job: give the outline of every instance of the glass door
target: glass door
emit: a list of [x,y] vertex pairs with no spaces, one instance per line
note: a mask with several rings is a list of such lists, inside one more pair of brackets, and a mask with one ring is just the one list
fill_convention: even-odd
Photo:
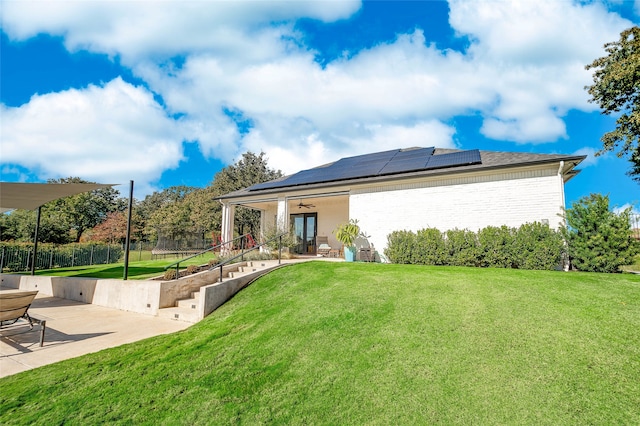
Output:
[[294,250],[296,254],[316,254],[316,233],[317,213],[305,213],[303,214],[297,214],[291,215],[291,221],[297,244]]

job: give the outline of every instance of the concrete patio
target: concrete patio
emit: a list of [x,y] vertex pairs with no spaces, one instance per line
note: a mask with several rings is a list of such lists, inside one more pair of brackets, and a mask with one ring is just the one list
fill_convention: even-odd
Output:
[[19,330],[3,332],[0,338],[0,378],[45,365],[158,335],[170,333],[185,329],[192,325],[185,322],[125,311],[39,294],[29,309],[29,315],[46,321],[46,330],[43,348],[39,346],[39,326],[35,325],[33,331]]

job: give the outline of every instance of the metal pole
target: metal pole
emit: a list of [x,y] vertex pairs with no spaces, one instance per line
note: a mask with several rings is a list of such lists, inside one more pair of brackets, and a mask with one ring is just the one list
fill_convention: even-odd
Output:
[[31,266],[31,275],[35,275],[35,268],[37,252],[39,228],[41,215],[41,205],[37,210],[37,215],[35,231],[34,236],[34,245],[32,261]]
[[123,280],[127,280],[128,276],[129,256],[130,239],[131,227],[132,209],[133,201],[133,194],[134,182],[132,179],[130,182],[130,191],[128,208],[127,229],[126,233],[125,252],[124,265]]

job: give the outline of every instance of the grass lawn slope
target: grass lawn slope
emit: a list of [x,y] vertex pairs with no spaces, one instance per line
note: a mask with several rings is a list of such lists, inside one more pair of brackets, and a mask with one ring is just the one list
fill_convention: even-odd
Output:
[[[211,259],[215,258],[215,255],[207,253],[187,260],[176,258],[151,260],[133,261],[129,263],[128,272],[128,279],[151,279],[159,276],[163,276],[166,267],[180,260],[180,270],[184,270],[188,265],[201,265],[206,264]],[[72,277],[86,277],[102,279],[122,279],[124,270],[124,263],[116,263],[118,264],[95,265],[79,266],[35,271],[36,275]],[[174,265],[171,269],[175,269]]]
[[130,344],[0,379],[0,424],[93,424],[97,423],[150,424],[409,424],[640,424],[640,276],[488,269],[310,262],[281,268],[255,282],[203,321],[182,332]]

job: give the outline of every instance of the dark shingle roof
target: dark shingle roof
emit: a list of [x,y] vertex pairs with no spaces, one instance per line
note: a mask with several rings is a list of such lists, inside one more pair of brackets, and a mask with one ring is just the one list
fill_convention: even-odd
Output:
[[411,148],[402,150],[395,150],[344,158],[338,161],[294,174],[227,194],[218,198],[223,199],[241,196],[273,193],[288,189],[299,189],[341,185],[347,183],[372,182],[423,176],[439,175],[531,165],[562,161],[574,163],[574,166],[584,160],[587,156],[572,156],[560,154],[533,154],[529,153],[447,149],[435,148]]
[[261,190],[340,181],[406,173],[410,172],[448,168],[481,163],[479,150],[458,151],[434,155],[435,148],[415,148],[403,150],[399,149],[345,158],[324,166],[302,171],[280,180],[257,184],[248,188],[249,192]]

